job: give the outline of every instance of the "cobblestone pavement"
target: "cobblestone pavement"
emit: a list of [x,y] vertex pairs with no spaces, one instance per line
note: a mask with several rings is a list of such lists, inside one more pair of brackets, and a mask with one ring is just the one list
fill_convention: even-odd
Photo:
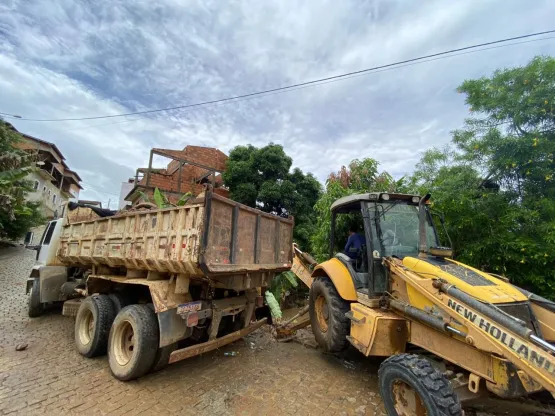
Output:
[[[106,357],[87,359],[76,353],[73,338],[73,319],[61,316],[61,308],[52,309],[39,318],[28,319],[25,286],[27,275],[34,263],[35,252],[21,248],[0,248],[0,415],[61,415],[76,414],[99,415],[257,415],[376,415],[385,416],[377,388],[377,372],[379,360],[364,357],[354,350],[339,358],[295,342],[278,343],[270,336],[268,327],[260,329],[246,338],[216,351],[171,365],[164,370],[127,383],[117,381],[110,374]],[[467,409],[466,416],[535,415],[527,408],[518,411],[518,403],[494,401],[476,406],[474,410]],[[314,343],[311,332],[307,331],[299,338]],[[28,344],[27,350],[16,352],[15,346],[24,343]],[[233,357],[223,356],[225,351],[236,351],[240,355]],[[544,409],[542,415],[553,414]]]
[[[273,341],[266,328],[260,329],[247,338],[216,351],[171,365],[167,369],[128,383],[118,382],[110,374],[106,357],[87,359],[76,353],[73,340],[73,319],[61,316],[60,309],[48,311],[41,318],[27,318],[27,297],[24,293],[26,278],[34,262],[35,252],[21,248],[0,249],[0,414],[15,414],[28,415],[41,414],[134,415],[138,414],[189,415],[356,415],[383,415],[377,387],[377,361],[360,358],[356,353],[346,359],[324,355],[319,351],[293,342],[279,343]],[[26,342],[29,348],[19,352],[15,351],[15,345]],[[223,356],[224,351],[237,351],[240,355],[233,357]]]

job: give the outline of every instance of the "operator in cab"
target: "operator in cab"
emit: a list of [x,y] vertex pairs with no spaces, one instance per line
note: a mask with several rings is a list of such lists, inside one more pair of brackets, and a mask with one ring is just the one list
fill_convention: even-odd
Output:
[[366,241],[364,235],[358,233],[358,227],[352,225],[349,230],[349,236],[344,249],[344,254],[353,260],[357,258],[359,254],[362,247],[366,245]]

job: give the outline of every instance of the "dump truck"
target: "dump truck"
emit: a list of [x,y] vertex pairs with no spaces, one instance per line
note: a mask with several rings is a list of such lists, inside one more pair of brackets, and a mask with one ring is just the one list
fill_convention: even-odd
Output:
[[[442,215],[434,215],[429,205],[430,195],[422,196],[379,192],[346,196],[332,203],[329,259],[316,265],[304,253],[295,253],[293,270],[310,288],[308,311],[312,330],[317,341],[324,351],[336,353],[351,345],[366,356],[386,357],[379,369],[379,387],[387,414],[393,416],[426,415],[431,416],[462,415],[461,402],[492,394],[504,399],[515,399],[541,392],[555,393],[555,303],[513,285],[506,277],[487,273],[454,260],[452,248],[440,245],[440,235],[449,242]],[[348,230],[359,228],[360,247],[344,249]]]
[[[112,374],[119,380],[131,380],[175,362],[215,349],[241,338],[263,325],[267,321],[268,311],[263,302],[264,291],[275,275],[291,268],[293,219],[276,216],[243,205],[208,191],[182,206],[163,209],[128,212],[78,221],[69,209],[65,217],[51,222],[47,228],[40,244],[39,261],[28,280],[29,316],[39,316],[47,303],[63,302],[63,315],[75,316],[75,345],[80,354],[88,358],[107,353]],[[86,206],[77,208],[86,212]]]

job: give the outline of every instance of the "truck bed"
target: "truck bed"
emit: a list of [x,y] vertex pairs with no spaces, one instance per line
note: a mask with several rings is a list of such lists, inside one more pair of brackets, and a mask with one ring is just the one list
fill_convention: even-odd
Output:
[[290,269],[292,261],[292,242],[293,220],[265,213],[230,200],[208,191],[185,206],[164,209],[123,213],[115,216],[68,224],[64,227],[57,256],[62,263],[69,265],[124,267],[130,270],[145,270],[157,272],[183,273],[192,277],[238,275],[248,272],[277,272]]

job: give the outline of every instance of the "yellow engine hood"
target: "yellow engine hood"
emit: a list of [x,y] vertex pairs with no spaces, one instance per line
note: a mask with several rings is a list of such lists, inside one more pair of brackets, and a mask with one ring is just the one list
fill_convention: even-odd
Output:
[[402,264],[412,271],[424,278],[439,278],[444,280],[470,295],[482,301],[492,303],[508,303],[526,301],[528,298],[512,285],[474,268],[450,259],[445,259],[433,257],[422,259],[411,257],[405,257]]

